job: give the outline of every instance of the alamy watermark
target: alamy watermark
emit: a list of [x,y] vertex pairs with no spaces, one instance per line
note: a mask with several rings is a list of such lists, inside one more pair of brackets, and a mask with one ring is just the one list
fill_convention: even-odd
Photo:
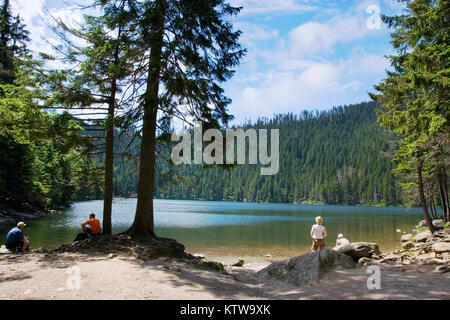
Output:
[[370,14],[370,16],[366,21],[366,25],[369,30],[377,30],[381,29],[382,22],[381,15],[381,11],[379,6],[374,4],[371,5],[366,8],[366,13]]
[[377,290],[381,289],[381,271],[379,266],[369,266],[366,272],[367,274],[371,274],[368,278],[366,282],[366,285],[369,290]]
[[[258,159],[261,166],[260,171],[260,175],[274,175],[278,173],[279,169],[279,129],[270,129],[270,155],[268,151],[268,129],[248,129],[244,131],[243,129],[229,129],[225,130],[225,145],[222,131],[218,129],[207,129],[204,133],[202,129],[202,122],[198,122],[193,131],[194,140],[193,147],[193,158],[192,155],[192,133],[186,130],[180,132],[174,131],[171,138],[172,142],[180,142],[172,148],[171,159],[175,165],[184,164],[192,164],[192,157],[194,164],[205,164],[209,165],[216,164],[236,164],[241,165],[245,164],[248,157],[248,164],[257,165]],[[203,148],[203,142],[211,142]],[[224,144],[225,146],[225,158],[224,155]],[[248,144],[248,153],[246,153],[247,149]]]
[[75,265],[75,266],[68,267],[66,270],[67,275],[68,275],[66,279],[66,285],[67,289],[72,290],[79,290],[81,287],[81,271],[80,267]]

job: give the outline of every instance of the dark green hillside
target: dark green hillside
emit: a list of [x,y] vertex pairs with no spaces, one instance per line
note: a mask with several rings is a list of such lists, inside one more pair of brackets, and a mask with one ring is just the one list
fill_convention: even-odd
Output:
[[[391,160],[385,156],[391,149],[390,142],[393,138],[376,123],[375,104],[371,102],[337,108],[319,113],[304,112],[299,115],[288,114],[275,116],[274,119],[263,119],[252,125],[247,125],[246,128],[280,128],[280,169],[278,174],[273,176],[261,176],[258,165],[241,165],[230,170],[218,169],[205,169],[198,165],[184,166],[176,166],[175,171],[185,177],[181,180],[169,182],[158,179],[155,196],[159,198],[277,202],[317,202],[331,204],[369,204],[390,205],[402,203],[399,189],[391,172],[392,167]],[[129,193],[134,193],[137,178],[135,165],[127,164],[116,167],[116,189]]]

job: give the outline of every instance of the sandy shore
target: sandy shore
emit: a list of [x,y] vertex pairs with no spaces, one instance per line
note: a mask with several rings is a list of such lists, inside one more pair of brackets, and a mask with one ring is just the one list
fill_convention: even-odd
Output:
[[[248,257],[243,267],[226,267],[227,274],[198,267],[179,261],[163,259],[146,262],[129,257],[120,255],[111,259],[105,254],[88,254],[68,253],[54,254],[33,253],[29,254],[0,254],[0,299],[184,299],[193,300],[216,299],[445,299],[450,300],[450,274],[434,274],[430,272],[434,266],[381,266],[381,290],[368,290],[366,283],[369,276],[365,267],[352,270],[336,270],[329,273],[317,284],[299,288],[285,284],[269,285],[255,284],[250,281],[252,274],[271,263],[262,259],[258,260],[254,257]],[[217,260],[226,264],[232,261],[232,257],[213,257]],[[270,260],[278,260],[275,256]]]

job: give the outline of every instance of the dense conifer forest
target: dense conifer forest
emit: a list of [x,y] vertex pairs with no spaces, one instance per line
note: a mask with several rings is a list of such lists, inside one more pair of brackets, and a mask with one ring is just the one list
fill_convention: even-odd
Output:
[[[309,203],[379,205],[395,205],[402,204],[401,192],[392,173],[393,166],[390,156],[395,145],[395,137],[378,125],[375,111],[378,107],[376,103],[371,102],[346,106],[336,107],[328,111],[278,115],[271,119],[259,119],[255,124],[244,124],[243,129],[280,129],[280,169],[278,174],[273,176],[260,176],[259,165],[237,165],[229,169],[220,167],[206,168],[199,165],[174,165],[172,174],[157,178],[155,197],[173,199],[219,200],[263,202]],[[117,163],[115,171],[115,185],[116,195],[131,195],[136,192],[137,174],[137,165],[131,161]],[[164,160],[159,161],[160,172],[168,172],[168,166]],[[127,144],[123,140],[116,145],[118,149]],[[178,179],[172,179],[175,175],[182,176]]]

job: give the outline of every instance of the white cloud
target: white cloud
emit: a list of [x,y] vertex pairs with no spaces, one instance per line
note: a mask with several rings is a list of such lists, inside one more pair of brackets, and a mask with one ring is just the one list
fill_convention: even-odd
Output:
[[368,99],[367,91],[372,90],[372,85],[378,82],[384,75],[384,71],[388,66],[387,60],[382,57],[372,54],[365,54],[360,56],[353,56],[347,59],[334,62],[325,61],[321,62],[314,62],[310,61],[308,66],[304,66],[301,70],[288,70],[274,69],[269,72],[256,75],[252,84],[242,87],[238,86],[228,89],[234,101],[229,111],[236,116],[236,123],[240,123],[251,115],[252,120],[256,120],[256,117],[263,116],[270,117],[276,113],[299,112],[305,109],[327,109],[333,106],[364,101]]
[[314,55],[318,53],[329,52],[335,44],[349,42],[358,39],[360,39],[370,34],[374,34],[374,32],[366,27],[365,20],[357,17],[340,17],[331,20],[325,23],[311,22],[301,25],[291,31],[289,35],[289,46],[292,54],[303,56],[308,55]]

